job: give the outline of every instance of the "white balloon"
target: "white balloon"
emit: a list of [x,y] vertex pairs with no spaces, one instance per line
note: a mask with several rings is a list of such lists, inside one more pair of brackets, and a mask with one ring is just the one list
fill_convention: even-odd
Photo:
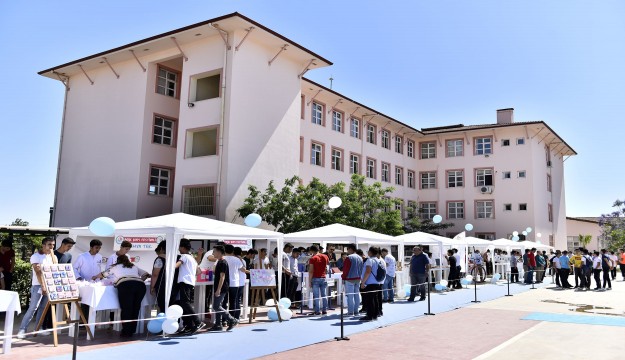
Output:
[[178,305],[172,305],[167,309],[166,310],[166,315],[168,319],[178,320],[183,314],[183,309]]
[[280,316],[283,321],[287,321],[291,319],[293,314],[291,310],[284,308],[280,308]]
[[472,281],[473,280],[473,276],[471,275],[466,275],[465,277],[468,281]]
[[531,227],[527,227],[526,230],[527,233],[531,233],[533,229]]
[[515,231],[511,234],[514,236],[518,236],[519,235],[518,231]]
[[440,285],[444,286],[442,287],[447,287],[448,285],[448,281],[444,280],[441,280],[440,283]]
[[168,319],[163,322],[162,327],[163,332],[169,334],[174,334],[177,330],[178,332],[179,326],[178,321],[174,319]]
[[340,197],[334,196],[331,199],[330,197],[328,204],[329,208],[334,209],[340,207],[342,204],[342,200]]
[[525,237],[526,235],[527,237],[528,233],[527,231],[523,231],[522,233]]
[[276,304],[276,302],[272,299],[268,299],[265,304],[265,306],[275,306]]
[[537,233],[536,236],[537,238],[541,238],[542,236],[542,234],[541,233]]

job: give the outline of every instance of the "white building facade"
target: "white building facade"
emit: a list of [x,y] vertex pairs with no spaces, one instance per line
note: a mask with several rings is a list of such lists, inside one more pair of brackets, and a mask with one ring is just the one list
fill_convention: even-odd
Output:
[[53,219],[55,226],[83,226],[98,216],[109,216],[119,221],[179,212],[233,221],[251,183],[263,189],[272,179],[277,183],[298,174],[305,183],[316,177],[327,183],[348,182],[353,172],[397,189],[391,195],[403,201],[401,209],[405,216],[407,206],[419,206],[426,218],[440,213],[446,221],[456,224],[443,235],[457,234],[468,222],[474,225],[473,235],[488,238],[506,237],[514,231],[532,227],[531,239],[541,232],[543,241],[566,247],[566,228],[563,168],[565,159],[576,153],[544,121],[515,123],[512,109],[498,110],[496,124],[471,126],[458,125],[418,130],[303,77],[311,69],[331,65],[330,61],[242,15],[234,13],[143,40],[42,71],[41,75],[62,81],[66,90]]

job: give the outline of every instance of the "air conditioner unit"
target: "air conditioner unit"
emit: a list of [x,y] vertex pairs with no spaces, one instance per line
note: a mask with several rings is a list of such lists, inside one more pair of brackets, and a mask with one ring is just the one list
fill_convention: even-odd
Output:
[[547,161],[547,167],[552,167],[552,161],[548,160],[550,161]]
[[480,192],[483,194],[491,194],[493,192],[494,188],[491,186],[484,186],[480,187]]

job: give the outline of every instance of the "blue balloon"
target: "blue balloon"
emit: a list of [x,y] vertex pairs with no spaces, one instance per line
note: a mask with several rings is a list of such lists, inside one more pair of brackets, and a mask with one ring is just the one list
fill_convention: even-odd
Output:
[[461,285],[464,285],[465,286],[469,284],[469,280],[468,280],[464,278],[460,280]]
[[164,320],[166,319],[161,319],[164,321],[160,321],[156,319],[153,319],[148,322],[147,328],[150,333],[152,333],[156,334],[161,332],[162,330],[162,322],[166,321]]
[[291,300],[288,298],[285,297],[279,300],[279,304],[280,304],[286,308],[288,309],[291,305]]
[[111,218],[105,217],[100,217],[95,219],[91,222],[89,226],[89,230],[94,234],[98,236],[102,236],[104,237],[113,235],[115,230],[115,222]]
[[441,215],[435,215],[432,220],[434,223],[438,223],[442,222],[443,219]]
[[466,224],[465,226],[465,230],[468,231],[472,231],[473,229],[473,225],[471,224]]
[[246,223],[244,224],[250,227],[256,227],[260,225],[262,221],[262,220],[261,216],[255,213],[254,213],[247,215],[244,222]]
[[441,291],[445,288],[440,284],[436,284],[435,286],[435,290],[440,291]]
[[166,318],[166,314],[164,313],[158,313],[156,317],[158,319],[162,319],[160,318],[164,319]]
[[411,285],[409,284],[405,284],[404,286],[404,290],[406,294],[410,294],[411,289]]
[[268,316],[269,320],[274,321],[278,321],[278,317],[277,310],[275,308],[271,308],[268,312]]

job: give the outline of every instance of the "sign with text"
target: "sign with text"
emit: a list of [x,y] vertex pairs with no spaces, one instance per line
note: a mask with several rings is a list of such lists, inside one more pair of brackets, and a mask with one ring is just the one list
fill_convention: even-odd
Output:
[[246,251],[252,248],[252,240],[250,239],[246,239],[244,240],[223,240],[224,244],[229,244],[235,247],[239,247],[244,251]]
[[115,236],[114,249],[115,251],[119,250],[122,242],[125,241],[129,241],[132,245],[131,251],[154,251],[160,242],[166,239],[165,235],[161,234],[155,235],[137,235],[127,236],[119,235]]
[[276,286],[275,272],[271,269],[250,269],[250,287],[267,287]]
[[42,266],[42,270],[43,276],[48,293],[49,299],[54,301],[61,300],[71,300],[79,298],[78,286],[74,274],[73,268],[71,264],[54,264],[52,265],[46,265]]

